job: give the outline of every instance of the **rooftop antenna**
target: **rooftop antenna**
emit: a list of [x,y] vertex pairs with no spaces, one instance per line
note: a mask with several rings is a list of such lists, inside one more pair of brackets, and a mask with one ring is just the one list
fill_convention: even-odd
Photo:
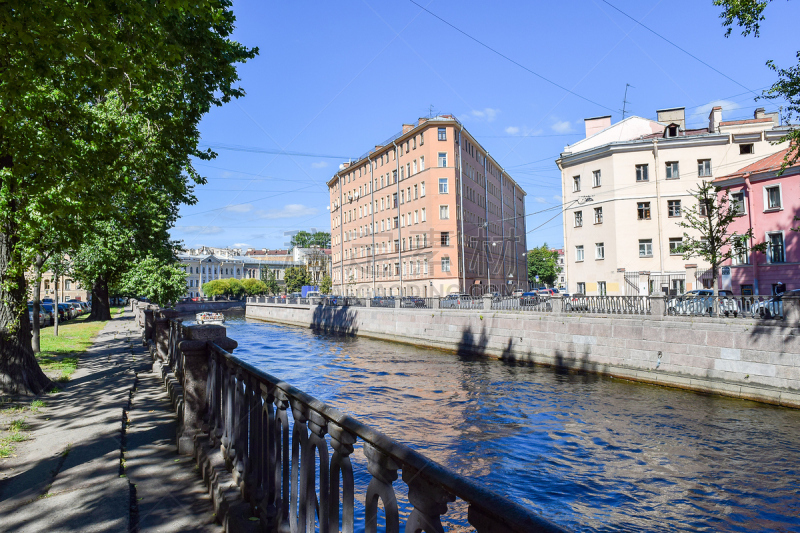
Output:
[[627,95],[628,87],[635,88],[635,87],[627,83],[626,82],[625,93],[623,101],[622,119],[624,120],[626,113],[626,106],[628,102],[627,101]]
[[433,118],[434,114],[434,106],[431,104],[429,107],[429,118]]

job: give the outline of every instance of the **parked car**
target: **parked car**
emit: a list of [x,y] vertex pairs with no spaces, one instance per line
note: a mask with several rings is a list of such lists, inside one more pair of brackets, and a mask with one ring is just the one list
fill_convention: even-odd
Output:
[[783,316],[783,297],[788,296],[795,296],[800,297],[800,289],[795,289],[793,290],[789,290],[774,296],[767,300],[759,303],[756,312],[761,318],[772,318],[776,316]]
[[667,303],[667,313],[671,315],[686,314],[707,314],[711,315],[713,311],[713,290],[709,289],[697,289],[688,291],[681,295],[671,298]]
[[540,301],[539,293],[535,291],[528,291],[530,292],[525,292],[520,295],[520,306],[530,306],[537,305]]
[[425,308],[425,299],[421,297],[415,296],[405,296],[401,298],[401,307],[406,308]]
[[71,301],[67,302],[66,302],[73,310],[74,312],[74,316],[79,316],[83,314],[84,310],[82,306],[77,302]]
[[517,297],[521,297],[524,293],[524,291],[522,290],[516,290],[512,292],[512,297],[519,298]]
[[[76,315],[76,311],[69,304],[65,303],[59,303],[57,304],[59,311],[59,320],[62,320],[62,316],[64,321],[74,318]],[[63,315],[61,314],[63,310]]]
[[553,288],[540,288],[542,289],[537,289],[537,292],[541,295],[552,296],[559,295],[558,290],[557,290]]
[[564,301],[564,311],[575,311],[588,310],[588,304],[585,299],[585,295],[580,293],[576,293],[571,295],[566,295],[563,297]]
[[[40,309],[38,318],[39,328],[44,327],[47,323],[48,315]],[[29,319],[30,326],[33,327],[34,321],[34,314],[33,305],[29,303],[28,307]]]
[[452,293],[444,297],[440,302],[440,308],[448,308],[459,307],[462,303],[467,302],[471,302],[475,299],[468,294],[462,293]]
[[318,291],[308,291],[306,295],[307,298],[320,298],[321,296],[320,292]]

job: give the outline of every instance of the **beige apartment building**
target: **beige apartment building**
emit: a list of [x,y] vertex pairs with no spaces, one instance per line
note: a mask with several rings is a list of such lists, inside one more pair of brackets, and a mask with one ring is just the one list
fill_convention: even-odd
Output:
[[586,138],[567,147],[556,162],[561,171],[564,208],[565,275],[569,291],[591,295],[643,295],[658,291],[679,293],[709,285],[711,277],[704,275],[709,266],[696,259],[685,261],[678,251],[685,229],[679,226],[685,209],[695,202],[690,193],[702,180],[711,181],[785,148],[785,144],[771,144],[786,134],[788,128],[780,126],[777,114],[765,114],[763,109],[756,110],[753,119],[722,121],[722,108],[716,107],[710,112],[708,128],[686,129],[684,108],[657,110],[657,121],[633,116],[612,125],[610,116],[585,119]]
[[416,124],[404,124],[402,131],[355,161],[344,163],[329,182],[332,237],[332,275],[334,292],[347,295],[440,296],[459,291],[477,295],[492,291],[506,293],[518,288],[526,288],[524,191],[452,115],[441,115],[430,118],[420,118]]

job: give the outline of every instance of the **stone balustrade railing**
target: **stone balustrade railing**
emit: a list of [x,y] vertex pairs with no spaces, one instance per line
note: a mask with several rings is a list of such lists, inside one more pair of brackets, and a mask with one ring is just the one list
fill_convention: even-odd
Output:
[[[366,491],[363,531],[376,532],[380,500],[386,532],[399,533],[402,524],[393,482],[399,478],[404,482],[412,510],[405,519],[404,532],[443,532],[442,517],[448,513],[448,504],[461,499],[468,507],[467,521],[479,533],[503,532],[520,533],[564,531],[537,514],[440,465],[378,431],[333,408],[273,376],[233,356],[237,342],[226,337],[226,327],[214,325],[184,326],[175,312],[133,302],[132,308],[146,333],[144,338],[178,415],[178,452],[195,456],[200,463],[205,449],[220,455],[240,499],[267,532],[335,532],[353,532],[356,528],[354,511],[356,500],[351,456],[360,442],[371,478]],[[225,512],[233,503],[224,504],[213,498],[219,518],[226,524]],[[210,482],[221,482],[219,473],[203,476]],[[223,489],[211,487],[212,494],[220,495]]]

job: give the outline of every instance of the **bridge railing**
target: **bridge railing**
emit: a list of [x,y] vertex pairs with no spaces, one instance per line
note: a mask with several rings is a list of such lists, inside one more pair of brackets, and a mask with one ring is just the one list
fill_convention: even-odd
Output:
[[447,513],[447,504],[460,498],[468,505],[468,521],[478,533],[503,532],[526,533],[562,530],[531,511],[432,461],[404,445],[275,377],[240,360],[213,342],[209,342],[209,373],[206,391],[209,432],[241,485],[241,489],[266,531],[313,532],[327,533],[339,530],[340,518],[343,532],[354,532],[354,472],[350,457],[359,441],[371,476],[366,493],[364,524],[358,527],[367,532],[376,532],[380,502],[387,532],[400,532],[400,511],[393,483],[401,474],[413,510],[407,515],[404,532],[443,532],[441,517]]
[[496,310],[536,311],[552,312],[554,308],[552,298],[545,296],[535,296],[531,297],[505,297],[492,300],[491,309]]
[[648,315],[651,311],[651,301],[650,297],[644,296],[580,296],[572,295],[561,298],[561,311],[568,313],[586,313],[636,315]]

